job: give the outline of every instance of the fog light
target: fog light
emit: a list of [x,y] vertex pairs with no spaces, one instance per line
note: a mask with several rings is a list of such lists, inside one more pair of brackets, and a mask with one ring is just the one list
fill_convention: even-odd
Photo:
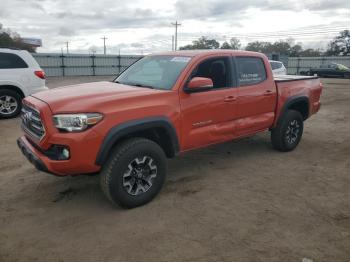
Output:
[[68,149],[64,148],[63,147],[62,153],[62,157],[63,155],[64,159],[69,159],[70,155],[70,153]]

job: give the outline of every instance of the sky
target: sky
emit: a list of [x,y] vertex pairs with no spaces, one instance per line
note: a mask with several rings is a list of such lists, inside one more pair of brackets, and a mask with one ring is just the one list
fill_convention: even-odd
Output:
[[23,37],[41,38],[43,42],[43,47],[38,48],[37,52],[60,52],[65,46],[65,42],[69,41],[69,52],[74,53],[103,53],[103,42],[102,37],[106,37],[107,54],[146,54],[152,52],[171,50],[175,27],[170,24],[177,20],[181,25],[178,29],[178,46],[183,46],[202,36],[214,38],[220,42],[236,37],[240,39],[243,46],[252,41],[275,41],[293,38],[296,43],[302,42],[304,48],[326,48],[327,44],[339,31],[350,28],[350,0],[254,0],[235,1],[229,0],[136,0],[129,1],[106,0],[1,0],[0,13],[0,23],[5,27],[17,32]]

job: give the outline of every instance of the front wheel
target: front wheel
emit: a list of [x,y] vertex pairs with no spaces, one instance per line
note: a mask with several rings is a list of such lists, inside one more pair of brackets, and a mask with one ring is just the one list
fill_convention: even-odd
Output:
[[143,205],[151,201],[160,191],[165,181],[167,169],[166,164],[166,157],[164,152],[160,146],[154,142],[150,140],[142,138],[131,138],[120,143],[113,151],[110,157],[104,166],[101,172],[101,187],[105,195],[113,204],[117,204],[126,208],[131,208]]
[[1,89],[0,92],[0,118],[11,118],[15,117],[20,113],[21,109],[21,96],[16,92],[12,90],[6,89]]
[[299,111],[292,110],[288,110],[280,120],[277,125],[276,128],[272,129],[271,134],[271,139],[273,147],[278,150],[284,152],[291,151],[296,148],[300,141],[303,133],[303,118]]

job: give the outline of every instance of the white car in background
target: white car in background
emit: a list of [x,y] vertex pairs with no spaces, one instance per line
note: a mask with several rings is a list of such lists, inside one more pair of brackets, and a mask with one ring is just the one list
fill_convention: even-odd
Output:
[[272,70],[274,75],[287,75],[287,70],[283,63],[279,61],[269,60]]
[[22,104],[21,103],[22,99],[27,96],[40,91],[47,90],[45,83],[45,74],[36,61],[29,52],[22,50],[7,48],[0,48],[0,118],[11,118],[17,116],[21,111]]

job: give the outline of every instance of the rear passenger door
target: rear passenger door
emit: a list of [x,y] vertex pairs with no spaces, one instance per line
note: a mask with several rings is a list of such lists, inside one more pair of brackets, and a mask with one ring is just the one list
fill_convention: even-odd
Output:
[[247,56],[238,56],[233,58],[237,69],[238,90],[237,95],[237,119],[235,122],[234,132],[236,136],[242,136],[247,135],[269,128],[273,123],[275,115],[276,101],[276,89],[274,80],[270,70],[267,73],[265,61],[261,57]]

